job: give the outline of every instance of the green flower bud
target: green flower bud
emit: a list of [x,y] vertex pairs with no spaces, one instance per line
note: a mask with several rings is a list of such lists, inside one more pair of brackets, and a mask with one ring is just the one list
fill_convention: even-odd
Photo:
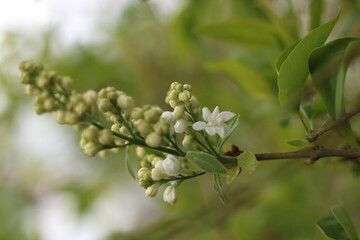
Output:
[[109,112],[113,111],[113,107],[111,103],[108,99],[104,98],[98,100],[98,106],[100,111],[103,112]]
[[148,134],[152,131],[152,127],[146,122],[143,120],[138,120],[138,122],[136,122],[135,126],[138,131],[139,131],[142,136],[146,136]]
[[79,121],[79,116],[72,112],[66,112],[65,120],[66,122],[67,123],[72,125],[78,123]]
[[184,91],[185,90],[191,91],[192,89],[191,85],[187,84],[184,84],[183,87]]
[[117,103],[119,107],[123,109],[130,110],[134,107],[134,102],[132,97],[125,95],[120,95],[117,99]]
[[194,138],[190,135],[185,135],[184,140],[183,138],[182,145],[186,148],[192,148],[193,146],[193,142],[194,144],[193,139]]
[[191,106],[194,108],[200,107],[199,106],[200,104],[198,100],[195,96],[192,96],[190,99]]
[[47,77],[43,76],[37,79],[37,85],[41,88],[45,89],[49,87],[50,83],[50,81]]
[[185,111],[185,107],[183,106],[176,106],[174,109],[175,118],[178,119],[182,118],[183,115]]
[[146,189],[145,194],[146,196],[151,197],[155,197],[157,195],[159,186],[162,184],[160,183],[156,183],[152,185]]
[[136,150],[136,155],[140,158],[144,158],[146,156],[146,152],[144,148],[140,147],[137,147]]
[[144,112],[144,120],[149,123],[153,123],[157,122],[160,117],[162,113],[162,110],[158,107],[154,107]]
[[169,94],[169,100],[177,100],[179,95],[179,92],[174,90],[172,90]]
[[[145,176],[150,174],[151,177],[151,174],[151,172],[149,168],[140,168],[137,173],[137,175],[139,179],[142,178],[146,179]],[[150,176],[150,180],[151,178]]]
[[73,89],[73,80],[69,77],[63,77],[62,79],[61,77],[60,83],[61,87],[68,93],[70,93]]
[[189,91],[186,90],[182,92],[179,94],[179,100],[183,102],[186,102],[190,100],[192,95],[191,94]]
[[89,156],[94,156],[101,150],[100,146],[99,146],[93,142],[89,142],[85,144],[84,149],[83,149],[85,154]]
[[156,133],[158,133],[158,134],[163,136],[169,133],[170,131],[170,126],[166,119],[162,119],[162,117],[156,124],[155,123],[153,127]]
[[82,116],[87,110],[87,106],[85,102],[81,102],[77,103],[74,107],[74,113],[78,115],[78,116]]
[[92,141],[98,138],[99,130],[96,126],[92,125],[90,125],[87,129],[83,131],[82,136],[81,134],[82,138],[83,138],[87,140]]
[[150,181],[143,179],[139,179],[139,185],[144,188],[147,188],[151,185],[151,181]]
[[154,132],[150,134],[146,137],[145,141],[148,146],[156,148],[157,147],[161,146],[162,142],[162,137],[158,134]]
[[105,129],[100,131],[98,140],[100,144],[105,145],[112,145],[114,142],[114,138],[112,133],[109,129]]
[[66,112],[63,110],[59,110],[55,113],[56,115],[56,121],[60,124],[65,124],[66,122]]
[[111,131],[118,132],[120,131],[118,130],[122,127],[121,124],[117,123],[114,123],[111,127]]
[[169,104],[172,108],[174,108],[179,105],[179,102],[175,100],[171,100],[170,99]]
[[137,107],[136,107],[132,109],[131,114],[131,118],[134,118],[132,119],[137,120],[143,118],[143,110],[141,108]]
[[124,135],[129,135],[130,133],[128,129],[124,126],[122,126],[119,130],[120,133]]
[[95,104],[97,100],[97,95],[96,91],[92,90],[90,90],[86,91],[83,95],[83,98],[86,104],[91,105]]

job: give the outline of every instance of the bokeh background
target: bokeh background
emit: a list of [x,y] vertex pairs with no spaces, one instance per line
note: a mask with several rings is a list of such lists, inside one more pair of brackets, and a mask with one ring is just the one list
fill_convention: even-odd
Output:
[[[19,81],[18,63],[22,60],[31,59],[44,63],[46,67],[73,78],[78,91],[114,86],[134,97],[136,104],[157,104],[167,110],[164,98],[171,82],[190,83],[203,106],[240,113],[240,125],[230,141],[242,149],[257,152],[271,152],[297,150],[284,142],[289,139],[304,138],[305,132],[296,115],[280,107],[276,98],[276,79],[275,62],[282,50],[320,24],[332,19],[341,10],[340,19],[331,37],[348,36],[360,37],[360,0],[296,1],[274,0],[170,0],[76,0],[14,0],[0,2],[0,240],[20,239],[48,240],[187,239],[296,240],[325,239],[315,225],[318,219],[330,214],[329,206],[339,203],[345,207],[356,226],[360,229],[360,180],[348,164],[337,159],[322,160],[308,167],[301,159],[263,162],[256,172],[250,175],[240,175],[233,184],[224,186],[230,203],[224,207],[212,189],[211,175],[185,182],[178,189],[178,202],[174,207],[162,202],[161,193],[154,199],[146,198],[144,192],[125,170],[123,153],[103,158],[88,158],[78,148],[79,135],[70,127],[57,125],[50,115],[37,116],[33,110],[31,98],[25,95]],[[347,107],[357,106],[359,99],[359,60],[355,60],[349,69],[346,89]],[[352,125],[358,134],[360,119],[353,118]],[[337,137],[329,134],[326,141],[337,144]],[[135,168],[138,163],[134,155],[131,162]]]

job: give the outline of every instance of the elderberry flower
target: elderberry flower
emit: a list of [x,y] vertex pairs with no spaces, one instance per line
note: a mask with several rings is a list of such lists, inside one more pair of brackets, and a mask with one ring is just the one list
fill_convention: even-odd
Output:
[[166,111],[162,113],[161,118],[167,120],[170,125],[170,131],[172,134],[175,130],[176,133],[184,133],[186,130],[191,124],[191,123],[183,119],[176,120],[176,116],[174,112],[173,112]]
[[212,113],[211,113],[209,109],[206,107],[202,108],[203,118],[206,122],[202,121],[199,121],[193,124],[193,129],[197,131],[205,130],[208,134],[212,136],[216,134],[217,134],[222,138],[224,138],[225,134],[225,133],[228,129],[228,126],[224,123],[234,117],[237,114],[228,111],[220,112],[218,107],[217,105]]

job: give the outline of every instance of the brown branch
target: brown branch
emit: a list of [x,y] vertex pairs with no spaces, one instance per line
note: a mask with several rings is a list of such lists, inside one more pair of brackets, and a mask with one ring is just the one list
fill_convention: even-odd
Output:
[[360,108],[359,108],[355,110],[330,123],[330,124],[324,127],[318,129],[314,131],[307,136],[307,140],[311,143],[316,141],[318,137],[330,130],[337,127],[343,123],[359,113],[360,113]]
[[[356,158],[360,158],[360,151],[354,150],[337,150],[321,149],[317,149],[319,150],[298,151],[290,152],[268,153],[261,153],[255,154],[256,159],[259,161],[273,160],[288,159],[306,159],[317,160],[321,158],[329,157],[333,157]],[[227,164],[236,164],[238,159],[226,157],[220,159],[222,163]]]

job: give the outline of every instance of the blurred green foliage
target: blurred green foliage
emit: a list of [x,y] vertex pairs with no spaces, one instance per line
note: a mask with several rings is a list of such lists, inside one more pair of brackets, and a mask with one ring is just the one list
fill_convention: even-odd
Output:
[[[164,18],[151,1],[132,1],[112,26],[98,31],[105,40],[100,44],[75,45],[65,51],[57,47],[61,40],[56,38],[56,28],[32,37],[21,33],[9,33],[1,48],[3,55],[0,72],[1,92],[7,97],[8,107],[1,113],[0,192],[0,240],[17,239],[41,239],[39,233],[26,230],[24,223],[24,213],[41,202],[43,195],[50,193],[69,194],[77,200],[79,218],[86,213],[99,198],[116,183],[123,181],[126,172],[122,154],[111,156],[105,160],[99,159],[72,159],[75,165],[84,162],[96,173],[82,181],[70,176],[53,185],[39,196],[37,187],[51,176],[39,165],[25,171],[20,159],[14,159],[12,153],[22,147],[10,140],[16,129],[17,119],[29,100],[22,92],[18,79],[17,64],[20,60],[30,58],[44,63],[46,67],[73,78],[78,91],[113,86],[133,96],[137,105],[150,103],[159,105],[165,109],[164,97],[171,82],[190,83],[202,104],[211,108],[215,106],[240,114],[240,123],[238,129],[230,141],[242,149],[257,152],[271,152],[295,150],[293,146],[286,145],[285,140],[304,138],[305,131],[295,113],[282,109],[277,100],[277,85],[276,60],[280,53],[311,30],[333,18],[342,10],[334,35],[360,37],[360,2],[355,0],[341,1],[268,1],[234,0],[228,1],[208,0],[186,1],[174,16]],[[108,240],[123,239],[249,239],[288,240],[325,239],[315,226],[316,220],[328,214],[328,207],[341,201],[353,219],[354,225],[360,227],[359,198],[359,179],[351,175],[348,164],[335,160],[321,160],[312,166],[305,166],[301,160],[273,161],[261,164],[258,171],[250,175],[242,175],[230,185],[222,184],[230,202],[224,207],[213,192],[209,176],[203,176],[190,184],[185,183],[179,187],[179,200],[175,206],[168,206],[157,200],[165,212],[157,217],[138,211],[142,218],[157,220],[145,226],[141,223],[131,232],[109,232]],[[77,147],[77,138],[69,132],[67,140]],[[351,99],[346,103],[349,107],[356,106],[359,99]],[[333,135],[322,141],[332,141]],[[131,163],[136,166],[135,156]],[[315,122],[315,126],[319,128],[320,122]]]

